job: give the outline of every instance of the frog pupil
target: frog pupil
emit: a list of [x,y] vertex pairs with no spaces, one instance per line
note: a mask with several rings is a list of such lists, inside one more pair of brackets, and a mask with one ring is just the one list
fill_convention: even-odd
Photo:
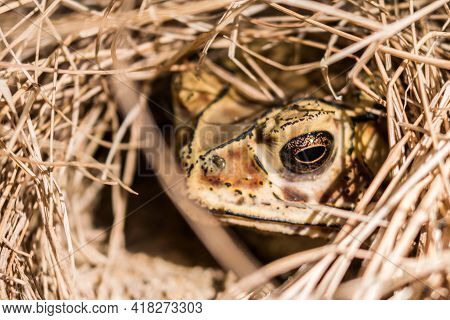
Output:
[[325,146],[314,146],[302,150],[295,155],[296,159],[302,162],[307,163],[315,162],[319,160],[323,157],[327,150]]

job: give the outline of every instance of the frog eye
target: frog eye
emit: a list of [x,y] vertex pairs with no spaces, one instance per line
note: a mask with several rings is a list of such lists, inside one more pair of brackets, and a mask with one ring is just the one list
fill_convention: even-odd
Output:
[[329,159],[333,149],[334,140],[332,134],[326,131],[316,131],[304,134],[303,134],[289,140],[280,150],[280,158],[284,167],[290,171],[299,174],[310,173],[322,167],[327,161]]

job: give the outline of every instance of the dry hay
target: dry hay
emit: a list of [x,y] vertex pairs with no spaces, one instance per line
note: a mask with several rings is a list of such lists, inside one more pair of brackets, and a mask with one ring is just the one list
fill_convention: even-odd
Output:
[[[285,99],[283,92],[265,73],[262,64],[300,75],[323,71],[322,81],[332,98],[353,90],[360,90],[384,107],[391,151],[385,163],[354,210],[345,213],[350,217],[335,240],[329,244],[277,260],[259,269],[251,256],[203,210],[179,195],[183,190],[182,177],[170,156],[153,158],[152,164],[167,192],[190,224],[218,262],[241,277],[220,296],[231,298],[259,297],[276,298],[343,298],[444,299],[449,297],[450,266],[449,235],[450,164],[449,117],[450,98],[449,1],[376,1],[354,0],[326,2],[289,0],[271,1],[202,1],[6,0],[0,2],[0,162],[0,298],[5,299],[76,298],[183,298],[212,297],[217,293],[208,286],[202,293],[182,294],[197,281],[181,286],[179,293],[152,295],[157,287],[167,285],[157,277],[170,277],[170,271],[159,276],[157,270],[172,268],[184,282],[188,270],[164,263],[154,266],[140,255],[127,252],[124,246],[124,227],[127,203],[136,169],[138,146],[145,147],[149,159],[164,152],[142,140],[140,128],[154,123],[147,109],[150,88],[165,74],[182,70],[189,64],[206,64],[227,82],[244,89],[250,98],[266,103]],[[269,46],[287,42],[321,51],[315,60],[284,66],[251,49],[254,39]],[[106,186],[112,189],[114,224],[107,230],[96,228],[93,220],[101,191]],[[214,64],[213,55],[224,51],[248,78],[245,82]],[[289,280],[280,286],[266,285],[276,275],[297,270]],[[343,281],[352,261],[360,262],[357,277]],[[219,271],[195,269],[199,278],[214,279]],[[332,69],[345,62],[348,67],[337,75]],[[375,204],[372,200],[377,193],[381,193]],[[351,218],[364,214],[368,219]],[[323,214],[332,209],[322,206]],[[364,79],[373,81],[369,87]]]

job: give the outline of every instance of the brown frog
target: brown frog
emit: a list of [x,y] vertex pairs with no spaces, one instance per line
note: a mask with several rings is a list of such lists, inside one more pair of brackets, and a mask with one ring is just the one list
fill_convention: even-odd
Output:
[[[266,231],[305,235],[312,237],[330,237],[342,224],[344,218],[328,213],[325,206],[352,210],[387,155],[388,148],[375,115],[357,106],[350,107],[314,98],[304,98],[279,106],[269,107],[249,101],[205,69],[199,73],[188,71],[178,74],[173,80],[172,91],[176,117],[184,122],[194,119],[194,131],[181,151],[181,159],[187,178],[187,186],[190,197],[209,209],[224,222]],[[184,140],[190,135],[183,131]]]

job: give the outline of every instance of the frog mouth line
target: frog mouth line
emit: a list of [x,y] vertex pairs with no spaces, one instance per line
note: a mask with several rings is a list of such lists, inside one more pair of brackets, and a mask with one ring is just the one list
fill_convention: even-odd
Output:
[[305,227],[317,228],[323,230],[323,231],[328,230],[331,232],[336,232],[340,230],[342,226],[335,224],[328,225],[324,224],[320,224],[302,223],[301,224],[292,222],[287,220],[279,219],[270,219],[236,213],[229,210],[220,210],[214,209],[210,210],[215,216],[219,218],[224,217],[231,217],[238,220],[247,221],[245,222],[259,221],[292,227],[304,228]]

